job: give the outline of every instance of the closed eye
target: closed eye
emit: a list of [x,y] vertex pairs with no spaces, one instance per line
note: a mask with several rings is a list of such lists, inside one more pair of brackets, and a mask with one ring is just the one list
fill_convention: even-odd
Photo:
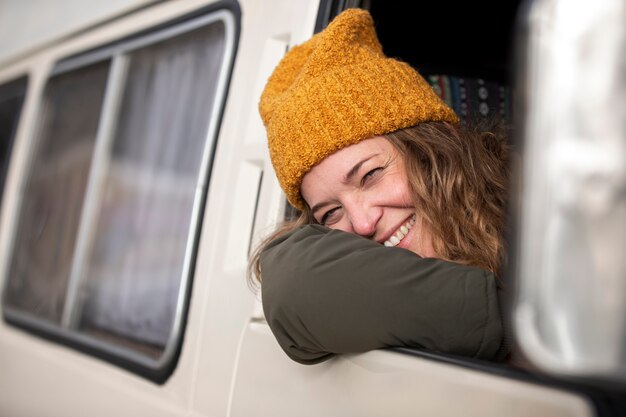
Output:
[[363,176],[361,180],[361,186],[363,186],[369,181],[379,174],[383,169],[383,167],[378,167],[369,171],[365,174]]
[[332,223],[340,207],[336,207],[332,209],[325,212],[319,221],[319,222],[322,226],[326,226],[329,222]]

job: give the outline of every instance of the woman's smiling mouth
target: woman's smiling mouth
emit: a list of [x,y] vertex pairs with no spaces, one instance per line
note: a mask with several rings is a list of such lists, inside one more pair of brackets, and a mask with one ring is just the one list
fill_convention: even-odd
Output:
[[389,239],[384,242],[384,246],[389,247],[393,247],[397,246],[408,233],[415,223],[416,216],[414,213],[408,220],[397,229]]

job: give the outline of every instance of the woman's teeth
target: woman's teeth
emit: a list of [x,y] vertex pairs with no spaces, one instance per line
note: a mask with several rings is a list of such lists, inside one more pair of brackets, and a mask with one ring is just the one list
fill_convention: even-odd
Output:
[[384,242],[384,246],[389,247],[393,247],[399,244],[400,242],[406,235],[415,223],[415,219],[416,217],[414,213],[410,219],[398,228],[398,229],[388,240]]

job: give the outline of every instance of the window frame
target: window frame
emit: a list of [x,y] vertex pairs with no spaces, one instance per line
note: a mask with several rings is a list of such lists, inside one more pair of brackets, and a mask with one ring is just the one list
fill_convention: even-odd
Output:
[[[220,64],[213,106],[207,120],[207,127],[197,179],[189,230],[186,240],[186,246],[173,325],[162,353],[157,360],[129,348],[82,333],[76,328],[68,327],[72,321],[64,314],[60,323],[52,323],[22,310],[10,307],[5,301],[6,291],[2,288],[2,314],[5,322],[28,332],[114,364],[158,383],[164,383],[176,367],[182,347],[189,306],[202,223],[202,217],[207,201],[210,176],[239,40],[241,23],[241,11],[237,1],[223,0],[150,28],[122,36],[119,40],[59,59],[47,75],[44,88],[40,91],[37,99],[41,104],[47,83],[55,76],[110,59],[110,66],[92,160],[92,167],[109,156],[106,146],[102,146],[103,138],[111,143],[113,124],[111,118],[119,103],[124,90],[120,73],[128,62],[128,53],[184,34],[217,22],[222,22],[224,29],[223,59]],[[76,302],[77,281],[74,273],[69,273],[67,290],[64,295],[66,302],[65,311],[72,310],[72,304]],[[85,220],[81,217],[77,239],[78,243],[73,254],[72,268],[81,260],[80,239]],[[83,200],[85,206],[95,202],[92,184],[93,171],[90,167],[90,176]],[[17,231],[13,228],[7,253],[11,260],[15,254],[15,235]],[[38,141],[42,121],[37,120],[31,140]],[[3,273],[4,286],[8,285],[10,271],[8,267]],[[33,159],[31,154],[26,167],[26,175],[30,175]],[[38,113],[44,110],[40,106]]]
[[[4,190],[9,164],[10,164],[12,151],[23,110],[25,101],[29,86],[29,78],[27,74],[19,77],[14,78],[4,81],[0,85],[0,90],[7,89],[6,90],[5,97],[12,98],[18,98],[19,102],[18,106],[13,123],[13,130],[10,136],[9,143],[6,144],[6,155],[4,159],[0,161],[0,205],[3,200]],[[3,97],[0,91],[0,98],[4,98]]]

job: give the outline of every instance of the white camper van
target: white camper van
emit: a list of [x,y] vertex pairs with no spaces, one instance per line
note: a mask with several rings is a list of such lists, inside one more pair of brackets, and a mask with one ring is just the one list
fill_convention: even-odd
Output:
[[[626,416],[626,228],[626,4],[621,0],[550,0],[485,2],[356,0],[111,0],[0,1],[0,290],[0,417],[78,416],[258,416],[579,416]],[[386,53],[413,64],[462,118],[500,116],[511,122],[522,161],[518,203],[513,207],[509,281],[514,290],[506,313],[519,350],[530,364],[524,369],[414,349],[391,349],[337,357],[318,365],[304,366],[291,361],[278,346],[265,321],[258,296],[245,284],[249,249],[291,213],[269,163],[264,130],[256,107],[268,75],[291,45],[302,43],[348,6],[370,9]]]

